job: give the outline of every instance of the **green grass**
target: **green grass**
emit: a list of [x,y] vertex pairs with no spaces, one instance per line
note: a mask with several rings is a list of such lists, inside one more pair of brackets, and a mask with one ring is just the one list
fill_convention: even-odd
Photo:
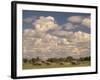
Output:
[[67,62],[63,62],[63,65],[62,65],[59,63],[52,63],[49,65],[43,63],[40,65],[36,65],[26,62],[28,63],[23,63],[23,69],[35,69],[48,68],[55,68],[68,67],[79,67],[90,66],[90,61],[81,61],[80,64],[71,64]]

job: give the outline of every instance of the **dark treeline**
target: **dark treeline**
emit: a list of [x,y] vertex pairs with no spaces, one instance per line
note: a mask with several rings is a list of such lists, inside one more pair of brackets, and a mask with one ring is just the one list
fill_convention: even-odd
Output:
[[69,56],[65,58],[48,58],[47,60],[43,60],[40,58],[39,57],[35,58],[27,59],[28,58],[23,58],[23,63],[29,63],[37,65],[45,64],[50,65],[52,63],[58,63],[63,64],[63,62],[68,62],[72,64],[78,64],[83,61],[90,61],[91,59],[90,55],[89,57],[81,57],[77,59],[72,57],[73,56]]

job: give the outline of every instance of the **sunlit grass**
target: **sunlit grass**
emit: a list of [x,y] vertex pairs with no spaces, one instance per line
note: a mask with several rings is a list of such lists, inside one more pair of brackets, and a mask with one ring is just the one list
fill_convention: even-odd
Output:
[[79,67],[90,66],[90,64],[91,66],[90,61],[84,61],[80,62],[80,64],[72,64],[68,62],[58,63],[52,63],[48,64],[50,65],[46,64],[43,63],[39,65],[35,65],[28,62],[27,63],[23,63],[23,69],[36,69],[49,68],[59,68],[63,67],[61,68],[66,67]]

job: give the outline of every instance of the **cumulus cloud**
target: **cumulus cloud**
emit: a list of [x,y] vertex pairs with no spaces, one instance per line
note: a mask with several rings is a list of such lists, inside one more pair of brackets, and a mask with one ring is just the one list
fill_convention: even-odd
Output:
[[35,30],[34,30],[30,28],[31,29],[26,29],[23,31],[23,35],[26,36],[33,36],[35,34]]
[[[83,48],[87,49],[88,53],[90,49],[87,48],[91,45],[83,44],[85,43],[90,42],[90,34],[83,32],[79,31],[79,32],[68,31],[66,30],[75,29],[77,26],[74,25],[74,23],[80,24],[79,23],[86,26],[89,26],[89,19],[87,18],[82,18],[78,16],[73,16],[68,19],[69,23],[68,21],[65,25],[64,23],[64,27],[60,26],[57,24],[55,19],[53,19],[55,18],[51,16],[43,17],[45,16],[41,16],[37,18],[36,18],[34,22],[31,24],[33,25],[32,28],[28,29],[24,29],[23,32],[23,55],[24,53],[25,57],[30,56],[28,57],[38,56],[42,56],[40,57],[44,58],[44,56],[48,57],[52,56],[55,57],[65,57],[65,55],[67,56],[72,55],[76,52],[79,51],[80,46],[83,50]],[[81,47],[80,45],[76,46],[78,45],[76,44],[81,44]],[[63,28],[65,29],[62,29]],[[50,30],[52,31],[49,31]]]
[[26,23],[30,23],[37,18],[35,17],[37,16],[29,16],[31,17],[27,17],[22,20]]
[[73,30],[77,28],[78,26],[79,28],[79,24],[75,24],[68,22],[64,24],[63,27],[64,30]]
[[54,31],[49,34],[54,35],[60,37],[65,37],[67,35],[67,31],[60,30]]
[[38,19],[34,22],[32,23],[34,28],[36,29],[36,31],[42,32],[46,32],[46,31],[54,29],[58,27],[58,24],[55,23],[55,21],[54,17],[50,16],[46,17],[42,16],[40,16],[39,19]]
[[90,41],[90,34],[83,32],[79,31],[74,33],[75,39],[73,39],[77,42],[85,42]]
[[86,27],[90,28],[91,24],[91,22],[90,18],[84,18],[82,21],[82,25],[86,26]]
[[67,21],[74,23],[81,23],[83,18],[82,16],[72,16],[68,18]]
[[71,23],[67,23],[65,24],[64,25],[64,29],[67,30],[74,29],[73,24]]
[[[64,24],[68,27],[64,28],[67,29],[73,28],[74,30],[75,26],[75,25],[72,26],[72,24],[77,24],[79,25],[80,24],[86,27],[90,28],[91,24],[91,20],[90,19],[88,15],[88,17],[86,16],[71,16],[66,20],[71,23]],[[80,27],[81,27],[81,26],[80,25]]]
[[54,17],[50,16],[46,17],[46,19],[50,20],[54,22],[55,21]]
[[[26,29],[24,32],[24,34],[28,34],[24,37],[23,38],[23,56],[24,54],[26,58],[27,57],[29,56],[29,58],[33,57],[33,55],[36,56],[41,56],[42,59],[44,59],[44,56],[46,56],[47,58],[50,57],[51,53],[54,57],[64,57],[65,55],[67,56],[75,54],[75,51],[76,53],[78,48],[79,50],[80,46],[82,50],[85,49],[87,49],[88,53],[89,51],[88,47],[85,43],[84,45],[84,42],[89,42],[90,37],[88,36],[91,34],[87,34],[82,32],[78,32],[72,33],[74,32],[58,31],[54,31],[52,34],[48,33],[43,33],[45,34],[41,36],[43,37],[35,37],[37,36],[38,33],[35,34],[36,36],[32,36],[34,35],[34,30],[28,29],[30,30]],[[83,52],[82,54],[79,52],[80,55],[83,55]],[[76,46],[78,45],[76,44],[81,44],[81,47],[80,45]],[[68,36],[66,37],[61,37],[63,36]],[[76,55],[72,56],[75,57],[75,56]],[[39,35],[41,35],[40,33]],[[45,55],[43,56],[41,55]],[[71,41],[73,42],[70,42]]]

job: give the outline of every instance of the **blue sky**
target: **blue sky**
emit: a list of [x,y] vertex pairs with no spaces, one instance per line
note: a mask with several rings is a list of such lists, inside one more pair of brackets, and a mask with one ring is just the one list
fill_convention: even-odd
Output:
[[[33,17],[46,16],[44,17],[49,16],[50,16],[54,17],[56,22],[58,23],[56,24],[62,25],[66,23],[67,22],[67,18],[69,18],[71,16],[90,16],[90,14],[86,13],[77,13],[63,12],[58,12],[44,11],[39,11],[27,10],[23,10],[23,29],[30,28],[32,27],[32,22],[34,22],[34,18],[33,20],[29,22],[25,22],[24,20],[28,18],[33,18],[31,17],[35,18]],[[84,27],[81,27],[84,31],[89,32],[88,28],[85,29]],[[78,30],[77,28],[76,30]]]

